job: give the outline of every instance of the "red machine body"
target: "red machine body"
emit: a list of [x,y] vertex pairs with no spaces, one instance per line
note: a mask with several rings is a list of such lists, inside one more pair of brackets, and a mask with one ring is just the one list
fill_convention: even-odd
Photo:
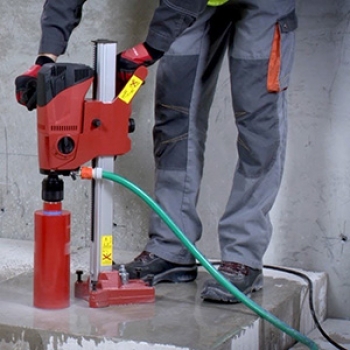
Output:
[[[35,212],[34,292],[34,306],[45,309],[58,309],[68,307],[70,303],[70,212],[62,210],[63,190],[63,182],[58,175],[70,175],[72,171],[78,170],[84,163],[103,156],[117,156],[127,153],[131,148],[131,142],[128,134],[131,130],[131,101],[145,79],[148,71],[145,67],[140,67],[117,97],[110,104],[85,97],[94,80],[94,71],[88,66],[77,64],[48,64],[43,66],[38,75],[37,96],[37,130],[40,173],[49,175],[43,182],[42,198],[44,202],[43,209]],[[126,283],[122,283],[118,270],[117,271],[101,272],[92,291],[89,279],[85,281],[79,280],[75,283],[75,296],[89,301],[90,307],[105,307],[112,304],[123,304],[145,302],[153,302],[155,298],[154,288],[139,280],[131,280]]]
[[[85,163],[99,156],[115,156],[127,153],[131,148],[131,142],[129,136],[131,109],[130,101],[119,95],[110,103],[104,103],[96,100],[84,99],[93,81],[92,72],[80,81],[74,81],[70,87],[64,89],[52,97],[42,96],[40,104],[40,96],[45,95],[46,91],[38,92],[37,121],[39,163],[40,171],[45,174],[54,171],[59,174],[68,174]],[[141,67],[135,73],[135,77],[144,82],[147,75],[146,67]],[[46,67],[46,72],[43,66],[38,78],[45,79],[45,74],[52,74],[50,70],[57,69],[57,65]],[[82,67],[87,70],[86,66]]]
[[70,306],[70,212],[63,210],[61,202],[53,203],[44,202],[43,209],[35,212],[35,236],[34,259],[34,306],[43,309],[61,309]]

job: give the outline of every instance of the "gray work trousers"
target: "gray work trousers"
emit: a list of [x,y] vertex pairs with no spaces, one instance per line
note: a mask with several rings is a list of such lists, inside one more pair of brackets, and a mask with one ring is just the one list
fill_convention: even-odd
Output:
[[[218,232],[222,260],[236,262],[255,268],[261,268],[263,256],[271,239],[272,229],[269,214],[280,186],[285,156],[287,128],[286,93],[294,55],[295,30],[297,26],[294,0],[232,0],[223,6],[207,8],[193,25],[187,29],[172,45],[170,49],[160,61],[158,66],[155,105],[154,150],[156,168],[155,179],[155,199],[194,244],[201,238],[202,225],[196,209],[203,171],[204,155],[209,113],[224,55],[228,52],[233,107],[238,134],[237,144],[239,159],[235,170],[231,192],[224,212],[219,222]],[[194,258],[156,214],[151,214],[148,243],[144,249],[164,259],[180,264],[193,263]]]

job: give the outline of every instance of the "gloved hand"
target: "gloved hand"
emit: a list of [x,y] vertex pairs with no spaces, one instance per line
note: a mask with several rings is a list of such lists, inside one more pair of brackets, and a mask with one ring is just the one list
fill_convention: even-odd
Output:
[[16,90],[15,88],[16,98],[17,102],[27,107],[28,110],[31,111],[36,108],[36,92],[37,76],[39,71],[44,64],[49,63],[55,63],[52,59],[46,56],[38,56],[34,65],[21,75],[15,78],[15,84]]
[[117,59],[117,92],[120,92],[127,82],[131,77],[136,69],[141,66],[150,66],[163,56],[163,52],[152,48],[146,43],[141,43],[118,54]]

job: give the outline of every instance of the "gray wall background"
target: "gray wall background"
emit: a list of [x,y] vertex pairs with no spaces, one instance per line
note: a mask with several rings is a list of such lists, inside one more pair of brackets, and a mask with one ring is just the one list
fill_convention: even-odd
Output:
[[[274,226],[274,234],[264,263],[327,272],[329,277],[329,317],[350,318],[350,141],[350,92],[350,2],[345,0],[298,0],[297,5],[299,24],[294,72],[289,92],[289,132],[286,167],[282,187],[271,215]],[[14,78],[28,68],[34,61],[40,36],[39,22],[43,1],[35,0],[2,2],[0,6],[3,20],[0,24],[1,47],[0,58],[0,237],[27,240],[33,240],[33,212],[42,208],[41,193],[41,182],[43,178],[38,172],[36,137],[36,115],[17,104],[14,97]],[[235,144],[237,136],[230,103],[227,69],[225,65],[222,71],[211,117],[202,190],[198,208],[204,224],[204,232],[198,247],[209,258],[219,258],[216,228],[225,203],[237,157]],[[118,41],[120,51],[144,39],[148,24],[157,1],[90,0],[86,4],[82,23],[73,34],[66,55],[60,58],[60,62],[77,62],[92,65],[92,40],[104,38]],[[115,170],[151,194],[153,189],[153,171],[152,142],[154,74],[156,67],[152,67],[146,84],[136,98],[133,105],[133,115],[137,124],[136,132],[131,135],[133,147],[131,152],[117,159]],[[114,234],[116,249],[141,251],[147,239],[148,209],[137,197],[120,187],[115,186]],[[72,212],[72,249],[89,245],[90,227],[90,183],[65,178],[65,193],[64,208]]]

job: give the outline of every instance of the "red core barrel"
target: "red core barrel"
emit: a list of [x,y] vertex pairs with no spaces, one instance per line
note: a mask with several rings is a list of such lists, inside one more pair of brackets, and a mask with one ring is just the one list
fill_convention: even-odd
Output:
[[34,306],[43,309],[60,309],[68,307],[70,303],[70,212],[62,209],[62,202],[52,203],[44,202],[43,209],[35,212],[34,274]]

